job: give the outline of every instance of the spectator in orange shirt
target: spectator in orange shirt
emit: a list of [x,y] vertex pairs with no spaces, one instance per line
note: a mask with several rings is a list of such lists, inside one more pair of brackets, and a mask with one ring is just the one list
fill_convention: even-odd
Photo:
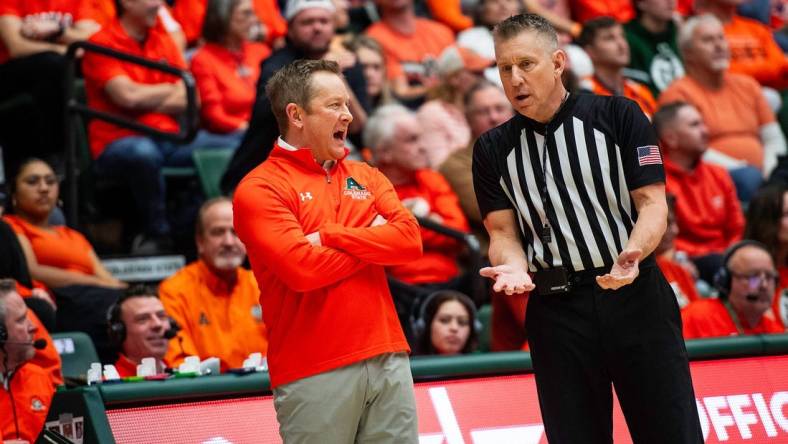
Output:
[[29,159],[24,162],[11,183],[12,213],[3,217],[16,233],[32,278],[52,289],[74,285],[86,285],[115,288],[125,287],[124,283],[116,279],[103,267],[91,245],[82,234],[68,227],[51,225],[49,221],[53,210],[59,200],[59,183],[54,171],[47,163],[39,159]]
[[[228,138],[200,131],[195,140],[185,145],[179,145],[116,126],[108,122],[94,119],[89,124],[90,146],[98,176],[109,176],[130,183],[137,210],[141,213],[144,226],[143,231],[133,242],[132,251],[141,254],[150,254],[171,248],[170,228],[165,209],[165,183],[161,171],[164,166],[193,166],[192,152],[199,148],[235,149],[236,144]],[[88,103],[92,108],[118,115],[161,131],[174,133],[180,129],[177,117],[186,109],[187,101],[185,84],[175,76],[116,59],[89,52],[84,57],[82,66],[85,80]],[[181,53],[170,36],[159,24],[158,14],[163,0],[120,0],[118,17],[91,38],[91,42],[140,57],[165,62],[176,68],[185,69],[186,65]]]
[[413,320],[413,329],[418,342],[418,353],[424,355],[452,355],[472,353],[476,348],[480,331],[482,326],[478,318],[475,304],[467,295],[453,290],[439,290],[429,295],[423,302]]
[[395,94],[398,98],[420,102],[429,88],[437,82],[434,62],[443,50],[454,42],[454,35],[451,29],[441,23],[424,18],[416,17],[413,0],[375,0],[380,14],[380,20],[367,28],[366,34],[379,42],[383,48],[386,57],[387,73]]
[[64,56],[68,44],[86,39],[98,29],[98,25],[84,16],[84,6],[80,0],[2,0],[0,4],[0,95],[0,103],[26,94],[34,103],[27,107],[18,107],[11,112],[4,112],[0,124],[0,143],[3,147],[3,158],[6,168],[15,168],[24,157],[35,156],[52,160],[63,153],[63,104],[66,61]]
[[694,279],[698,272],[696,267],[691,262],[678,260],[681,255],[676,255],[674,241],[679,233],[679,227],[676,220],[676,198],[671,194],[667,194],[666,198],[668,206],[668,221],[666,230],[654,253],[659,267],[674,292],[679,308],[683,308],[688,304],[700,298]]
[[708,148],[708,132],[702,117],[696,108],[684,102],[675,102],[661,107],[655,118],[654,125],[661,144],[666,178],[666,191],[676,197],[676,218],[679,229],[675,242],[677,250],[688,254],[698,268],[700,278],[711,283],[715,272],[722,266],[722,255],[729,246],[740,239],[744,228],[744,219],[734,185],[727,171],[720,167],[703,161],[702,156]]
[[203,38],[206,43],[197,50],[191,61],[191,70],[195,77],[201,100],[201,125],[209,131],[224,134],[233,133],[237,139],[235,146],[239,143],[244,131],[248,126],[256,91],[255,85],[260,75],[260,64],[270,53],[270,49],[263,44],[247,41],[250,31],[255,22],[252,0],[209,0],[206,18],[203,24]]
[[162,301],[168,313],[182,328],[177,337],[178,344],[171,347],[167,354],[167,362],[175,366],[180,364],[188,355],[197,355],[202,359],[218,357],[223,370],[242,367],[243,361],[252,353],[258,352],[265,356],[268,345],[266,330],[259,301],[260,291],[252,272],[241,267],[246,257],[246,250],[233,229],[233,205],[228,198],[221,197],[205,202],[199,211],[196,227],[196,242],[199,259],[162,282],[159,290]]
[[741,0],[705,0],[700,4],[699,13],[711,13],[724,24],[724,32],[730,48],[730,71],[736,73],[752,76],[761,84],[776,89],[783,89],[788,87],[788,60],[774,38],[770,29],[765,24],[739,15],[736,10],[737,6],[745,2]]
[[27,316],[27,308],[16,290],[15,281],[3,278],[0,282],[0,441],[11,442],[16,439],[22,442],[35,442],[44,425],[54,392],[54,386],[47,371],[29,361],[36,355],[33,343],[37,328]]
[[[256,18],[254,27],[250,36],[255,41],[265,42],[270,47],[282,47],[284,37],[287,31],[287,24],[280,12],[279,3],[275,0],[253,0],[253,6]],[[176,0],[172,9],[173,16],[182,26],[189,47],[199,46],[205,17],[207,13],[208,0]]]
[[778,276],[768,247],[756,241],[747,240],[733,245],[726,254],[723,263],[723,267],[715,278],[715,285],[720,293],[719,299],[702,299],[692,303],[682,310],[683,331],[685,339],[725,336],[785,333],[785,328],[768,313],[771,307]]
[[609,95],[623,96],[635,101],[650,119],[656,110],[655,100],[647,86],[625,77],[623,72],[630,62],[630,48],[625,36],[623,26],[610,17],[601,17],[586,22],[579,37],[578,42],[591,59],[594,66],[594,74],[589,78],[585,79],[587,89],[598,95]]
[[164,307],[155,289],[144,285],[137,285],[130,288],[109,309],[107,315],[107,324],[109,338],[118,353],[118,358],[114,365],[121,377],[137,376],[137,366],[141,364],[143,358],[154,358],[156,362],[156,374],[162,374],[169,365],[164,358],[179,327],[168,317]]
[[[85,18],[92,20],[102,27],[109,25],[117,16],[116,0],[83,0]],[[186,39],[182,27],[174,18],[170,9],[166,4],[162,4],[158,12],[159,22],[170,35],[182,52],[186,49]]]
[[[700,112],[709,131],[709,145],[714,149],[704,154],[705,159],[728,169],[736,186],[741,201],[748,201],[760,184],[777,166],[777,157],[786,153],[786,142],[775,116],[769,107],[757,82],[749,76],[728,72],[730,57],[728,45],[721,22],[709,13],[688,19],[679,32],[678,41],[685,62],[686,76],[675,80],[659,97],[660,106],[675,101],[684,101],[690,103]],[[756,174],[745,166],[757,167],[761,174]]]
[[747,222],[743,238],[759,241],[769,247],[779,274],[779,281],[777,285],[772,311],[776,319],[784,326],[788,326],[788,292],[784,291],[788,288],[788,189],[785,184],[780,183],[761,188],[751,201],[747,209]]

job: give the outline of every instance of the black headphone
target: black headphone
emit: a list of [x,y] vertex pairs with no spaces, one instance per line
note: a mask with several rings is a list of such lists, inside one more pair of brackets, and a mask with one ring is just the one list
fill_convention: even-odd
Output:
[[475,303],[466,295],[460,292],[452,290],[440,290],[429,294],[420,305],[418,311],[418,316],[411,316],[411,324],[414,335],[417,338],[422,336],[427,328],[426,313],[426,309],[436,297],[446,294],[450,294],[454,297],[463,301],[463,306],[470,307],[471,315],[474,319],[473,328],[477,335],[483,330],[483,325],[479,319]]
[[764,243],[754,240],[742,240],[730,246],[726,251],[723,257],[723,262],[721,267],[715,274],[713,280],[713,284],[715,288],[719,292],[720,298],[727,298],[731,288],[732,274],[729,267],[729,262],[733,255],[739,250],[747,246],[753,246],[762,249],[771,255],[771,251]]
[[[111,345],[116,348],[121,348],[126,338],[127,332],[125,324],[122,319],[122,306],[125,301],[137,297],[154,297],[158,299],[157,292],[145,292],[133,291],[138,288],[134,288],[124,294],[114,303],[109,308],[107,312],[108,335]],[[181,329],[181,328],[174,318],[168,316],[170,324],[170,328],[164,332],[163,337],[166,339],[173,339]]]

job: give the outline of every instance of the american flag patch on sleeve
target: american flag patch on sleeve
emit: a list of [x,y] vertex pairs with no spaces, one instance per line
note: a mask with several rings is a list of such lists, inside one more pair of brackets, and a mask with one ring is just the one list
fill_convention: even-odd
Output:
[[646,146],[636,147],[638,162],[640,166],[653,165],[657,165],[662,164],[662,161],[659,149],[659,147],[655,145],[650,145]]

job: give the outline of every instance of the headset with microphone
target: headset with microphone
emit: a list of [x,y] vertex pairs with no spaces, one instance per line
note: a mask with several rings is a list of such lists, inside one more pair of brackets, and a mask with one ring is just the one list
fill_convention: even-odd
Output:
[[763,250],[771,255],[771,251],[764,243],[754,240],[743,240],[734,244],[727,249],[722,260],[722,265],[713,278],[713,283],[718,292],[721,299],[726,299],[731,289],[732,274],[729,267],[729,263],[733,255],[739,250],[747,246],[753,246]]
[[[125,324],[122,319],[122,307],[125,301],[135,297],[158,297],[155,291],[136,291],[130,290],[109,307],[107,312],[108,336],[112,347],[121,348],[128,332]],[[163,338],[169,340],[176,337],[181,328],[175,319],[167,316],[171,327],[162,334]]]

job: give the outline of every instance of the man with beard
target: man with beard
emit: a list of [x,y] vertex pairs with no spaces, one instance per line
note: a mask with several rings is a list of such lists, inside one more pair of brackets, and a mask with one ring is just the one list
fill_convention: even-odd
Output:
[[137,376],[137,367],[144,358],[155,358],[157,373],[163,373],[168,364],[163,358],[168,350],[170,340],[175,334],[177,327],[167,315],[155,289],[145,285],[138,285],[128,289],[120,299],[110,307],[107,318],[108,322],[108,332],[112,341],[119,351],[119,357],[115,364],[116,369],[121,377]]
[[321,59],[335,61],[339,64],[347,84],[350,101],[348,106],[353,118],[349,129],[351,136],[359,134],[366,122],[367,112],[370,108],[362,68],[351,52],[331,50],[330,44],[335,34],[334,16],[335,8],[331,0],[290,0],[285,11],[285,17],[288,22],[288,28],[285,46],[271,54],[261,65],[261,72],[257,85],[257,94],[247,132],[232,159],[222,179],[221,186],[223,192],[229,194],[246,174],[266,159],[273,148],[279,133],[276,120],[271,109],[271,104],[265,93],[265,88],[274,73],[286,65],[298,59],[317,60]]
[[268,343],[266,329],[262,319],[262,310],[258,300],[260,294],[256,280],[251,272],[241,267],[246,255],[245,247],[236,234],[233,227],[233,209],[231,200],[223,197],[205,201],[199,212],[196,225],[196,241],[199,259],[161,283],[159,291],[161,299],[167,312],[182,328],[166,356],[166,361],[175,366],[181,363],[187,356],[196,355],[203,359],[210,357],[219,357],[222,370],[240,367],[250,353],[259,352],[265,355]]

